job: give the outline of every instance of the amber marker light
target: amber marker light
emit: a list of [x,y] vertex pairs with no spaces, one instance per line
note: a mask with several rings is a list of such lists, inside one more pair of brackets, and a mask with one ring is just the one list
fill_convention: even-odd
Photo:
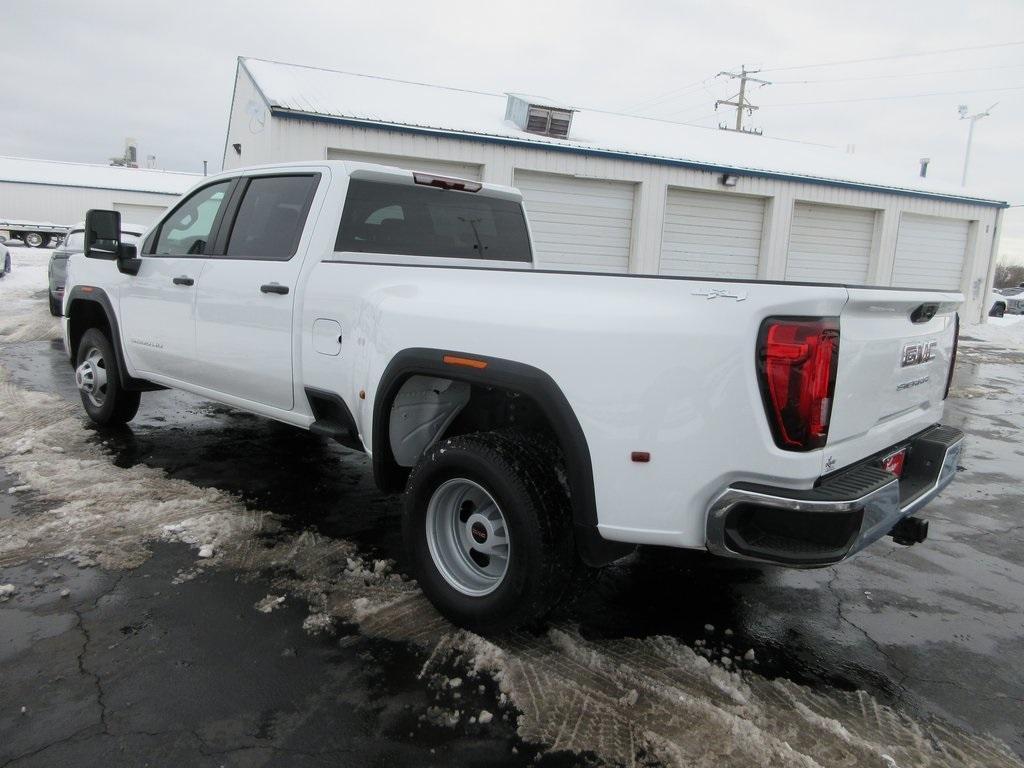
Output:
[[444,364],[460,366],[478,369],[485,369],[488,364],[486,361],[470,358],[461,357],[452,355],[444,355],[442,359]]

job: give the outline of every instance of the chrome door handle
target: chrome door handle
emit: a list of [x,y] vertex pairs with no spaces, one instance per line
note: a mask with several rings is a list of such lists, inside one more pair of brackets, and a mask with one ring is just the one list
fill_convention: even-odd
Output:
[[173,283],[176,285],[190,286],[194,285],[194,279],[186,276],[173,277]]
[[276,283],[263,284],[260,289],[262,293],[271,293],[283,295],[289,294],[289,287]]

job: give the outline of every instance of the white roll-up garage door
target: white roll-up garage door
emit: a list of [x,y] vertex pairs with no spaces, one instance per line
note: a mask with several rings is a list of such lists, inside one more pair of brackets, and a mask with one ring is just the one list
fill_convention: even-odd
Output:
[[867,283],[875,225],[875,210],[803,203],[795,203],[789,239],[786,279],[793,281],[818,281],[858,285]]
[[667,197],[661,253],[660,270],[661,274],[737,278],[757,278],[765,207],[764,198],[689,190],[669,189]]
[[522,193],[533,237],[535,261],[540,268],[617,272],[628,272],[635,184],[596,179],[586,179],[516,170],[514,183]]
[[892,285],[901,287],[949,290],[960,290],[970,221],[904,213],[900,221],[893,272]]
[[148,226],[156,222],[161,215],[168,209],[163,206],[113,202],[113,209],[121,213],[122,222],[125,223]]
[[327,153],[328,159],[372,163],[467,179],[478,180],[482,178],[482,165],[398,155],[362,152],[328,148]]

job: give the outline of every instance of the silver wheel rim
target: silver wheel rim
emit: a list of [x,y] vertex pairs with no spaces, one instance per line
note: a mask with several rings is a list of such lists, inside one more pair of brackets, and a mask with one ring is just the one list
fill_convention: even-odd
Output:
[[42,236],[36,233],[31,233],[26,236],[25,242],[28,246],[33,247],[38,247],[42,244],[43,240]]
[[76,369],[75,375],[77,388],[84,394],[95,407],[99,408],[103,406],[107,395],[108,383],[106,365],[101,351],[95,347],[90,347],[87,351],[85,358]]
[[499,506],[487,490],[467,478],[454,478],[443,483],[435,489],[428,503],[426,517],[426,532],[428,547],[435,566],[447,583],[462,594],[479,597],[492,593],[499,587],[507,571],[510,552],[510,541],[506,521]]

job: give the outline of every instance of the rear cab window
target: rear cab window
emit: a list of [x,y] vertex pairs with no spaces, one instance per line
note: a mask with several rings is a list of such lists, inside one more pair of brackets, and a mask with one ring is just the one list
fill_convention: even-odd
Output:
[[347,252],[531,263],[532,255],[525,216],[520,203],[484,194],[351,178],[335,246],[336,252]]

